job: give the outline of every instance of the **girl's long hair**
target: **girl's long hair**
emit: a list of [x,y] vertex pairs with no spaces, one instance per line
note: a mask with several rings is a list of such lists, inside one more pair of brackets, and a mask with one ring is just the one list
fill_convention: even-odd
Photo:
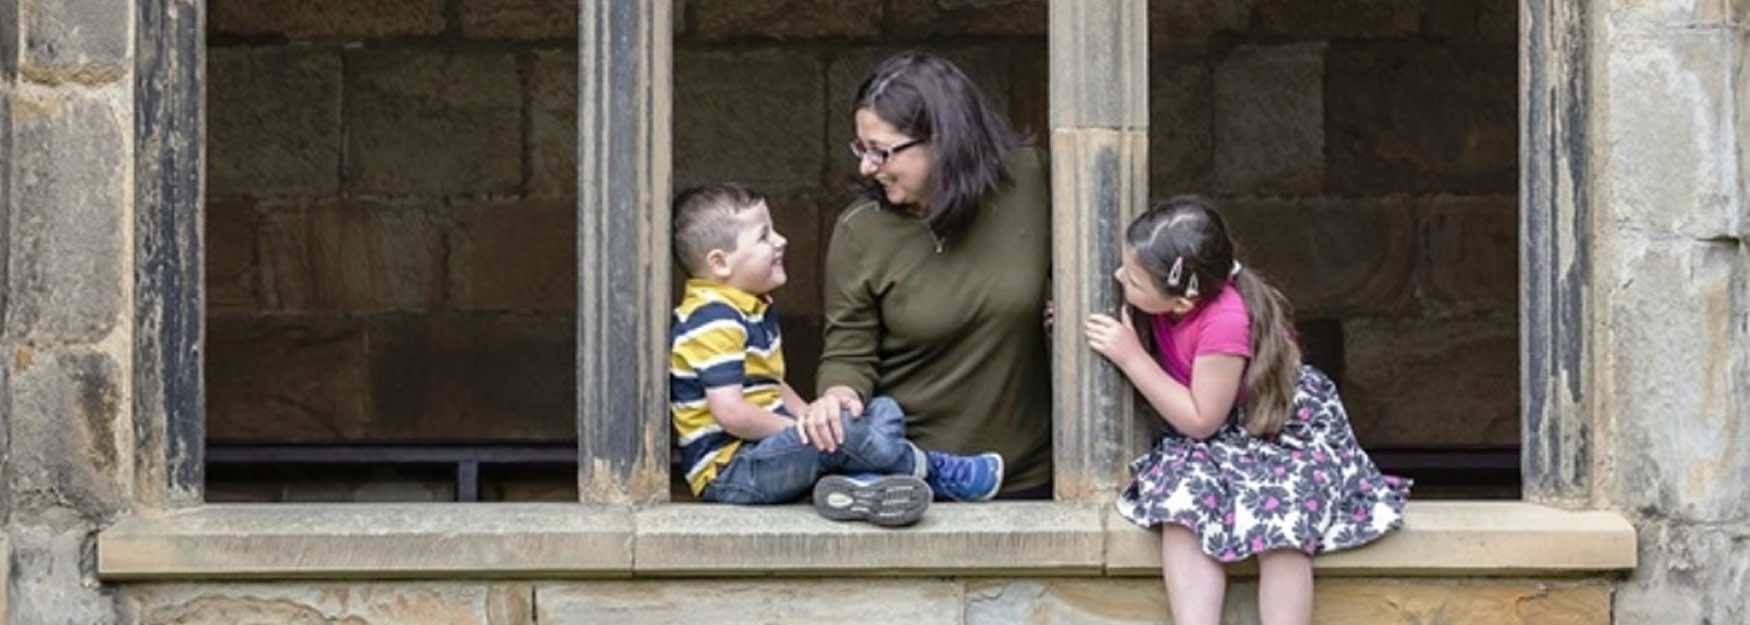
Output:
[[[1218,296],[1231,281],[1245,303],[1248,315],[1251,356],[1242,385],[1246,393],[1244,429],[1256,436],[1272,435],[1281,430],[1290,415],[1302,354],[1294,338],[1292,306],[1285,296],[1249,266],[1230,276],[1236,257],[1236,247],[1223,217],[1206,199],[1184,194],[1164,200],[1133,220],[1127,229],[1126,240],[1162,295],[1185,297],[1193,284],[1197,287],[1194,299],[1200,305]],[[1138,332],[1146,349],[1153,355],[1158,350],[1151,332]],[[1151,328],[1150,316],[1131,310],[1137,326]],[[1174,282],[1175,264],[1182,265]]]

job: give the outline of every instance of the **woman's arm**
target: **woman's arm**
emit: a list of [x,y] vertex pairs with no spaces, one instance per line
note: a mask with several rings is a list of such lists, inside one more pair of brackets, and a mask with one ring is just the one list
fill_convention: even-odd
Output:
[[878,347],[882,330],[877,302],[869,285],[869,271],[863,260],[861,250],[846,231],[845,221],[842,217],[837,223],[828,250],[823,281],[825,322],[821,360],[817,377],[817,399],[810,405],[799,430],[805,441],[824,451],[831,451],[844,441],[840,414],[862,415],[864,402],[873,392],[877,377]]

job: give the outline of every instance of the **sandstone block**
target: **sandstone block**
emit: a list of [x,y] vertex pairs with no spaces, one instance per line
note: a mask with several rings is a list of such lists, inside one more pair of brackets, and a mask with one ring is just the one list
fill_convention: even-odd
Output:
[[1459,41],[1480,42],[1500,44],[1516,44],[1519,31],[1519,11],[1520,3],[1513,0],[1427,0],[1429,28],[1434,34]]
[[[1738,175],[1742,170],[1737,155],[1743,147],[1735,129],[1733,67],[1739,35],[1722,30],[1626,38],[1613,45],[1606,69],[1611,83],[1635,87],[1611,90],[1605,104],[1603,139],[1612,149],[1608,175],[1600,176],[1618,220],[1649,230],[1700,238],[1736,235],[1747,198]],[[1629,118],[1645,118],[1638,124]]]
[[882,4],[881,0],[740,0],[735,2],[701,2],[693,7],[691,33],[704,38],[756,38],[871,37],[880,35]]
[[464,37],[475,39],[563,40],[574,43],[578,40],[579,16],[579,3],[575,0],[461,0],[461,26]]
[[781,314],[783,345],[787,370],[786,381],[806,399],[813,400],[817,369],[823,345],[822,329],[823,321],[819,315],[801,315]]
[[1399,36],[1414,33],[1419,29],[1423,0],[1347,0],[1323,3],[1309,3],[1296,0],[1254,0],[1254,33],[1265,36],[1313,40],[1344,39]]
[[392,49],[365,49],[349,51],[345,122],[348,130],[346,187],[354,193],[394,195],[472,195],[514,192],[521,188],[523,163],[522,90],[513,53]]
[[770,623],[856,623],[877,614],[886,622],[926,625],[958,625],[961,608],[961,590],[958,584],[944,580],[884,580],[878,579],[832,580],[805,579],[776,582],[714,580],[696,580],[684,584],[660,581],[596,582],[538,585],[535,590],[536,622],[555,625],[587,625],[636,615],[636,619],[652,623],[690,622],[702,614],[713,614],[713,620],[724,625],[750,625]]
[[1148,6],[1150,47],[1158,51],[1166,47],[1204,43],[1218,36],[1242,36],[1248,29],[1251,16],[1259,0],[1176,0],[1172,2],[1153,2]]
[[1045,0],[893,0],[888,3],[887,29],[888,36],[911,37],[935,35],[1005,34],[1044,35],[1046,31],[1049,1]]
[[229,625],[242,622],[273,623],[365,623],[372,625],[424,625],[436,623],[455,625],[533,625],[528,616],[531,596],[526,585],[435,582],[404,582],[396,583],[330,584],[174,584],[129,586],[126,599],[142,625]]
[[366,440],[370,437],[370,384],[365,327],[361,321],[332,317],[217,317],[208,319],[206,364],[207,404],[206,425],[208,440],[237,443],[335,443]]
[[1706,1],[1662,1],[1608,0],[1601,9],[1602,14],[1613,31],[1628,33],[1672,32],[1714,26],[1724,26],[1734,23],[1734,9],[1741,10],[1741,2],[1735,8],[1732,0]]
[[445,29],[444,0],[234,0],[212,3],[208,19],[210,31],[218,33],[252,36],[273,36],[292,41],[355,40],[380,38],[429,36],[441,33]]
[[[1049,49],[1044,41],[1012,47],[1007,53],[1010,58],[1010,87],[1007,96],[1009,100],[1005,117],[1018,132],[1031,135],[1040,144],[1047,144],[1051,128],[1049,114]],[[1004,95],[986,93],[987,97],[996,98]]]
[[9,369],[9,397],[3,395],[10,432],[7,468],[12,507],[10,518],[13,525],[38,524],[63,529],[78,523],[105,523],[125,507],[129,485],[123,481],[132,473],[133,449],[119,446],[131,437],[130,407],[121,363],[111,354],[78,347],[41,349],[20,344],[4,355]]
[[1214,76],[1214,186],[1218,192],[1236,194],[1266,194],[1274,192],[1316,192],[1322,189],[1325,176],[1325,46],[1319,43],[1287,46],[1240,48],[1217,64]]
[[433,315],[424,317],[379,319],[371,324],[371,420],[368,435],[377,439],[433,443],[492,441],[545,442],[567,441],[576,439],[575,317],[569,313],[534,315]]
[[1326,170],[1327,188],[1334,193],[1361,194],[1403,192],[1512,193],[1517,191],[1518,157],[1516,48],[1509,45],[1443,45],[1420,43],[1348,42],[1331,44],[1328,58],[1325,100],[1328,144]]
[[1614,437],[1608,452],[1615,462],[1615,503],[1626,509],[1651,511],[1668,519],[1698,523],[1728,523],[1750,517],[1750,455],[1743,453],[1746,430],[1750,430],[1750,383],[1745,376],[1746,317],[1745,283],[1750,277],[1750,257],[1738,243],[1670,240],[1621,234],[1600,272],[1611,277],[1596,296],[1607,309],[1600,312],[1609,325],[1604,352],[1615,366],[1607,370]]
[[204,254],[207,310],[209,314],[255,313],[263,310],[257,247],[260,217],[249,203],[210,202],[205,215]]
[[1516,315],[1520,283],[1518,278],[1519,240],[1519,200],[1513,196],[1475,196],[1470,197],[1438,197],[1418,209],[1421,251],[1415,280],[1419,300],[1426,311],[1444,314],[1473,314]]
[[281,48],[210,48],[208,59],[208,191],[210,196],[333,196],[339,192],[342,142],[341,117],[341,59],[338,52],[326,49],[285,47]]
[[132,303],[122,299],[124,281],[131,268],[123,264],[132,244],[121,235],[132,191],[123,158],[133,130],[121,122],[123,104],[106,93],[55,92],[38,96],[14,95],[11,104],[12,143],[11,220],[7,253],[10,272],[4,335],[15,338],[44,341],[95,342],[108,334],[124,311],[131,310]]
[[1750,595],[1750,542],[1745,541],[1741,524],[1697,526],[1649,519],[1639,524],[1640,560],[1634,575],[1618,586],[1615,596],[1615,623],[1622,625],[1649,625],[1661,623],[1725,623],[1750,621],[1750,610],[1740,598]]
[[531,135],[527,138],[530,155],[530,175],[528,194],[537,197],[577,197],[578,130],[577,117],[578,55],[570,50],[535,52],[530,101]]
[[[825,214],[837,201],[823,199],[831,195],[818,190],[808,189],[774,195],[767,198],[776,231],[788,239],[785,255],[785,266],[789,282],[774,294],[781,313],[817,318],[822,311],[824,252],[827,242],[819,236]],[[786,332],[785,337],[787,343],[791,335]]]
[[462,310],[535,311],[571,314],[577,307],[576,209],[574,203],[557,201],[508,204],[474,204],[452,208],[448,221],[453,224],[448,257],[449,293],[454,306]]
[[1393,319],[1352,319],[1345,322],[1346,380],[1343,399],[1358,439],[1366,447],[1429,447],[1510,446],[1520,443],[1518,348],[1518,327],[1511,315],[1469,320]]
[[432,207],[357,204],[344,206],[275,207],[265,210],[261,226],[259,251],[268,308],[284,312],[317,311],[351,313],[428,310],[445,300],[445,251],[440,216]]
[[[1158,52],[1150,62],[1150,79],[1149,162],[1151,194],[1157,197],[1208,189],[1215,157],[1215,135],[1212,117],[1213,74],[1206,62]],[[1229,158],[1239,158],[1245,150],[1236,150]]]
[[[847,190],[857,178],[857,162],[847,146],[854,137],[854,112],[851,107],[858,88],[878,64],[890,57],[908,50],[900,47],[853,48],[831,58],[827,71],[826,89],[827,97],[826,177],[823,187],[830,192]],[[958,66],[979,89],[998,113],[1010,112],[1014,88],[1013,63],[1016,52],[1006,47],[978,47],[931,49],[931,53],[939,55]],[[1034,128],[1036,143],[1042,146],[1048,141],[1045,127]],[[1028,88],[1032,97],[1045,97],[1036,84]]]
[[767,49],[742,51],[677,51],[674,63],[674,184],[676,189],[706,182],[736,180],[769,192],[813,185],[822,171],[823,89],[819,57],[812,51]]
[[1345,200],[1333,199],[1277,200],[1235,199],[1220,204],[1234,238],[1239,242],[1242,262],[1261,272],[1288,295],[1300,317],[1399,314],[1413,310],[1412,280],[1415,263],[1415,224],[1410,207],[1400,200]]
[[91,577],[90,557],[94,527],[84,524],[66,524],[64,520],[42,525],[19,523],[16,515],[6,529],[11,543],[10,575],[7,604],[9,623],[16,625],[40,623],[74,623],[96,625],[118,625],[125,622],[118,618],[116,597],[109,589],[99,587]]
[[118,80],[125,75],[131,62],[132,39],[129,26],[134,16],[131,3],[106,0],[24,0],[22,14],[24,21],[23,28],[22,71],[28,79],[43,82],[107,83]]

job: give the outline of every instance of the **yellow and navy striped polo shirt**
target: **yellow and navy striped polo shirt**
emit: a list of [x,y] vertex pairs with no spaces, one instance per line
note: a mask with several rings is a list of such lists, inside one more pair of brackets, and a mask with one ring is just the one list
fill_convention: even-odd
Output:
[[780,386],[785,372],[778,318],[767,300],[729,286],[694,278],[686,283],[685,293],[673,316],[671,328],[670,392],[671,414],[690,488],[696,496],[732,458],[742,440],[722,430],[706,404],[706,389],[739,384],[746,401],[781,415],[790,416],[784,406]]

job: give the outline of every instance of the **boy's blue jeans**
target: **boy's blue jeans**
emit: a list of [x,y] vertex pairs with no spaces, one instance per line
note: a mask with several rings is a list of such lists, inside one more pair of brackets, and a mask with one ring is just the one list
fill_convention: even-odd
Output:
[[700,497],[705,501],[738,504],[779,504],[793,502],[809,492],[820,477],[829,474],[858,473],[923,475],[924,459],[922,452],[904,438],[904,415],[899,405],[889,397],[878,397],[868,403],[863,418],[842,417],[845,441],[829,454],[802,442],[793,426],[760,440],[744,442],[732,459],[705,488]]

